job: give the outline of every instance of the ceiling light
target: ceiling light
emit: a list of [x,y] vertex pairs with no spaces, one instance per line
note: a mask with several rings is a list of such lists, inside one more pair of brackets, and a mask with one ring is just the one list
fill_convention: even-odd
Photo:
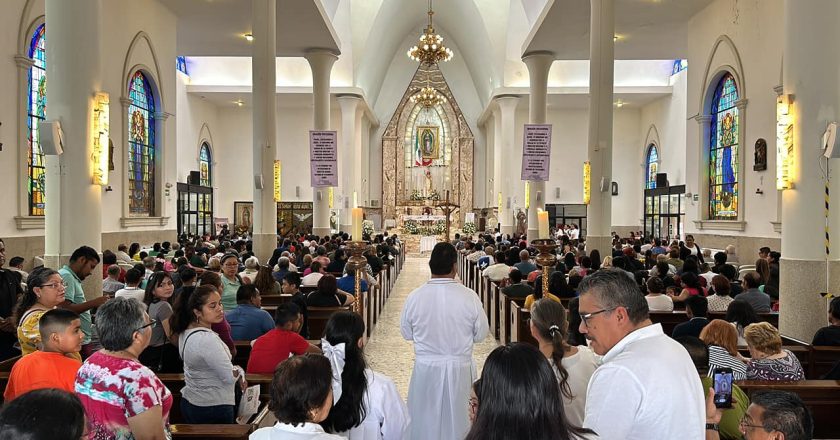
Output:
[[253,34],[251,33],[246,33],[242,36],[249,42],[252,42],[254,39]]
[[415,91],[415,93],[409,98],[412,103],[421,105],[426,108],[433,107],[447,102],[446,97],[441,94],[427,82],[427,86]]
[[432,19],[434,12],[432,9],[431,0],[429,0],[429,9],[428,13],[429,19],[429,24],[419,38],[419,44],[408,50],[407,56],[413,60],[425,64],[432,65],[441,62],[449,61],[453,56],[453,51],[443,45],[443,38],[434,31]]

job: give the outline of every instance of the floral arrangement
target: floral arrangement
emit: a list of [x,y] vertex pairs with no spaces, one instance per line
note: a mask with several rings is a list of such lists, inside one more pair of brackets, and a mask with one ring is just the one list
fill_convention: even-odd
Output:
[[409,220],[405,220],[403,227],[403,233],[413,235],[422,235],[426,236],[443,234],[446,230],[445,222],[441,220],[430,226],[419,226],[415,221]]
[[406,220],[404,223],[403,229],[404,233],[413,235],[419,233],[419,229],[417,223],[411,220]]
[[432,190],[428,196],[423,195],[420,190],[414,189],[410,195],[409,199],[413,201],[419,201],[428,200],[437,201],[441,200],[441,197],[437,190]]
[[470,235],[474,234],[477,230],[476,224],[473,222],[467,222],[463,225],[462,232],[465,234]]
[[369,220],[364,220],[362,224],[362,230],[363,236],[365,236],[372,237],[374,233],[374,225],[373,221]]

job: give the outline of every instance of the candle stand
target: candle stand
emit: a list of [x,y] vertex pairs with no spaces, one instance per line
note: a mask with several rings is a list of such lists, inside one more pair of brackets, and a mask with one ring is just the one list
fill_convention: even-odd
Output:
[[554,250],[558,247],[554,239],[536,239],[531,242],[532,244],[539,252],[535,260],[538,265],[541,266],[543,272],[542,277],[542,285],[543,297],[547,297],[549,282],[549,267],[552,267],[556,264],[557,260]]
[[364,301],[361,289],[361,275],[367,264],[367,260],[363,255],[368,246],[367,241],[356,240],[346,242],[346,245],[351,255],[346,262],[346,271],[354,271],[354,292],[356,299],[352,310],[361,315],[364,310]]

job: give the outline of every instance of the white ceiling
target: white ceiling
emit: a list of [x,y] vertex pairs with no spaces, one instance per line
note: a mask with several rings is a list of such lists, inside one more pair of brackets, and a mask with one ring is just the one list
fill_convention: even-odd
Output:
[[[177,16],[177,55],[192,56],[251,56],[252,46],[242,35],[252,31],[251,0],[159,0]],[[339,39],[330,21],[329,12],[321,0],[277,0],[276,39],[277,56],[301,56],[309,49],[326,49],[339,53]]]
[[[687,59],[687,22],[695,14],[710,4],[714,0],[615,0],[615,33],[620,36],[615,45],[615,58],[643,60],[648,59]],[[532,51],[545,50],[554,52],[557,59],[589,59],[590,0],[548,0],[542,15],[543,19],[537,22],[523,45],[523,54]]]

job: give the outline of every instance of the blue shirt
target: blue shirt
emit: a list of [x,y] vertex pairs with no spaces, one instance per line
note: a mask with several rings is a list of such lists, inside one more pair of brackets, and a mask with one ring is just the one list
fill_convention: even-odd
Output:
[[[64,265],[58,272],[60,275],[66,288],[65,293],[65,300],[75,304],[81,304],[87,301],[82,287],[82,282],[68,265]],[[91,314],[89,310],[78,314],[80,315],[81,329],[84,334],[83,344],[87,344],[91,342],[92,326]]]
[[[345,275],[337,280],[337,287],[341,290],[351,294],[355,295],[355,280],[353,275]],[[366,292],[368,289],[368,285],[366,280],[362,279],[360,281],[360,288],[362,292]]]
[[234,341],[250,341],[258,338],[275,327],[274,321],[271,315],[266,311],[258,308],[251,304],[240,304],[236,309],[226,312],[226,318],[231,327],[231,336]]

